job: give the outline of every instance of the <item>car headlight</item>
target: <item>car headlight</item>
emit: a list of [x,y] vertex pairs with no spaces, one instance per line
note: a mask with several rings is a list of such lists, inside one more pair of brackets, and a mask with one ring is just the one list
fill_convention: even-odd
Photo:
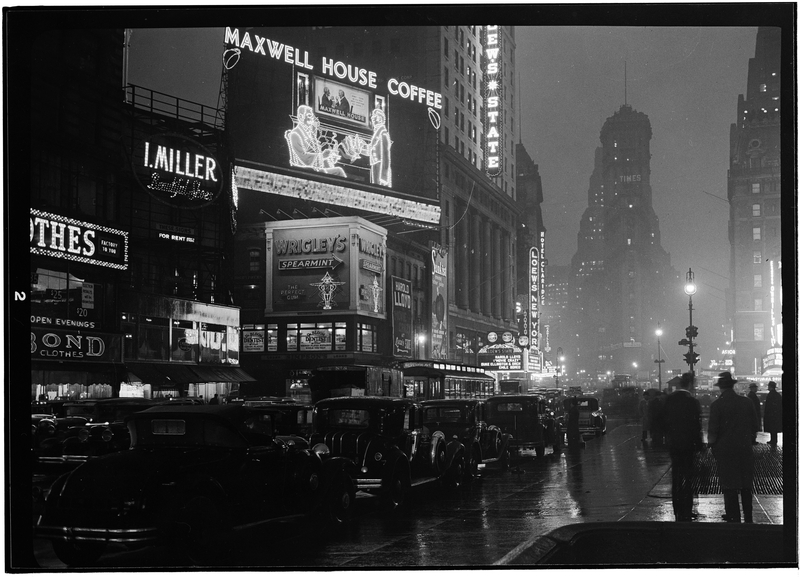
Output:
[[104,442],[110,442],[114,436],[114,435],[111,429],[105,429],[102,433],[101,437]]
[[78,438],[81,442],[85,442],[89,439],[90,435],[88,429],[82,428],[78,433]]

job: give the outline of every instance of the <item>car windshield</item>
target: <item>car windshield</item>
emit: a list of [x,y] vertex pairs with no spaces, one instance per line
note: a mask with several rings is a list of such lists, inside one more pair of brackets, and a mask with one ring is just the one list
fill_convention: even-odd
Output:
[[337,407],[322,407],[315,415],[314,427],[317,432],[325,432],[330,429],[345,430],[368,430],[379,433],[388,434],[396,434],[403,429],[405,412],[402,408],[396,407],[391,408],[361,407]]
[[585,410],[589,410],[594,411],[598,409],[599,404],[597,399],[591,398],[580,398],[578,404],[580,409]]
[[94,415],[94,407],[95,403],[77,403],[79,404],[67,405],[65,406],[65,410],[66,416],[71,417],[77,417],[75,416],[90,418]]

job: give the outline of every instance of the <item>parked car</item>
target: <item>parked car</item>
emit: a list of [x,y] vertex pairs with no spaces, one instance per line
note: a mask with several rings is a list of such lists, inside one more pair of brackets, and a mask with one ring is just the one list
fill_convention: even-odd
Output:
[[597,398],[588,396],[576,396],[563,398],[563,406],[565,411],[568,411],[574,399],[577,399],[579,412],[578,428],[582,436],[587,435],[595,437],[607,434],[607,419],[601,408]]
[[446,399],[423,401],[423,426],[431,430],[444,432],[445,439],[459,440],[464,446],[466,457],[465,480],[471,480],[476,477],[480,465],[500,464],[504,469],[507,465],[509,435],[502,432],[498,426],[487,424],[485,415],[486,405],[484,401],[475,399]]
[[486,420],[488,424],[496,426],[504,433],[509,435],[508,447],[512,457],[520,457],[523,451],[534,451],[537,457],[544,457],[546,446],[552,446],[555,452],[561,450],[564,433],[562,426],[555,417],[550,405],[545,397],[538,395],[505,395],[491,397],[486,400]]
[[290,398],[268,397],[258,397],[254,398],[246,398],[242,401],[243,406],[260,407],[274,415],[273,420],[276,434],[283,436],[293,436],[308,440],[312,431],[313,406],[297,402]]
[[[181,398],[153,399],[124,397],[83,400],[66,403],[64,407],[67,416],[53,419],[46,427],[46,437],[39,442],[34,454],[37,468],[52,466],[74,466],[92,457],[126,449],[130,447],[130,438],[128,429],[124,421],[127,416],[151,407],[163,405],[192,405],[201,404],[192,399]],[[38,428],[44,428],[41,421]]]
[[392,509],[401,507],[411,486],[427,482],[440,480],[454,487],[461,484],[466,464],[464,445],[457,439],[448,440],[442,431],[426,427],[423,421],[421,403],[412,400],[384,397],[338,397],[320,400],[314,407],[311,443],[314,450],[323,450],[333,455],[352,459],[360,468],[354,480],[357,489],[380,495]]
[[207,562],[214,551],[226,548],[219,542],[236,530],[261,524],[317,515],[338,526],[348,521],[355,495],[351,475],[356,469],[352,461],[323,452],[300,448],[273,435],[271,415],[257,407],[231,406],[179,406],[167,404],[130,415],[126,420],[132,441],[130,449],[89,460],[55,480],[36,528],[37,536],[51,540],[57,557],[70,566],[95,563],[108,541],[133,546],[156,544],[179,544],[195,562]]

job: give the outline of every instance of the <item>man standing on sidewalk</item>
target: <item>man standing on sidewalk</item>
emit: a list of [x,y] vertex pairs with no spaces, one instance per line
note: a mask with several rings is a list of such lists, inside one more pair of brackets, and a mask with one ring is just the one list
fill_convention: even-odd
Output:
[[754,472],[754,459],[752,438],[758,431],[758,422],[754,406],[749,399],[736,393],[732,386],[737,382],[729,372],[724,372],[719,375],[717,385],[721,391],[720,397],[711,404],[708,431],[708,444],[716,461],[720,484],[723,492],[725,508],[724,520],[728,522],[741,523],[741,518],[738,493],[741,493],[741,509],[745,523],[752,523],[752,491]]
[[694,374],[685,372],[681,377],[677,389],[666,397],[663,404],[663,424],[672,464],[672,501],[676,521],[683,522],[692,521],[693,499],[692,481],[694,476],[694,464],[695,456],[703,447],[700,403],[691,394],[694,384]]

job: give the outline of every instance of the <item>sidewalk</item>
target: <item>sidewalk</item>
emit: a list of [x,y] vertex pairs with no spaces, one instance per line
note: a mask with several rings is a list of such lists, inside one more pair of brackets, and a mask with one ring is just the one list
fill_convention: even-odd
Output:
[[[784,524],[784,504],[782,486],[782,440],[783,434],[779,435],[779,444],[773,448],[766,444],[769,439],[769,433],[759,432],[757,440],[759,444],[756,448],[756,477],[754,481],[753,510],[753,522],[757,524]],[[671,497],[671,469],[668,465],[659,481],[622,521],[674,521]],[[699,490],[695,497],[695,512],[698,516],[695,522],[721,522],[724,511],[724,502],[714,466],[702,468],[703,472],[695,484]],[[702,457],[704,463],[713,462],[713,457],[707,453]]]

